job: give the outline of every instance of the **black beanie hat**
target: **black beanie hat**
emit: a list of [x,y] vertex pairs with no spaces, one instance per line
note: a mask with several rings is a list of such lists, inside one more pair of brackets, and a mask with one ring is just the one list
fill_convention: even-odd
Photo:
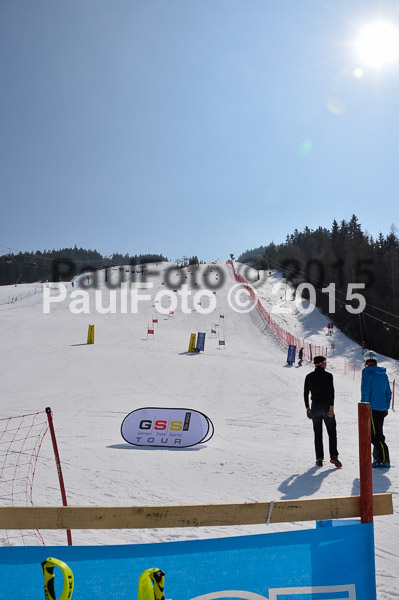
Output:
[[316,356],[314,359],[314,364],[315,366],[319,366],[324,363],[326,362],[326,358],[323,356]]

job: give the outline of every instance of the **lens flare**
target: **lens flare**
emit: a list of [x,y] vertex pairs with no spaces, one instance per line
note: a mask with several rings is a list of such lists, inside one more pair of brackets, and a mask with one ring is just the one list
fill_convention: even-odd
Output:
[[312,152],[313,147],[313,143],[312,141],[308,139],[309,140],[304,140],[300,145],[299,151],[300,151],[301,156],[306,157]]
[[345,111],[345,106],[343,102],[337,98],[330,98],[327,102],[327,107],[333,114],[340,115],[344,113]]
[[379,68],[386,64],[396,61],[399,57],[399,32],[397,28],[390,23],[379,21],[366,27],[361,31],[359,39],[355,43],[355,48],[362,62],[367,66],[375,68]]

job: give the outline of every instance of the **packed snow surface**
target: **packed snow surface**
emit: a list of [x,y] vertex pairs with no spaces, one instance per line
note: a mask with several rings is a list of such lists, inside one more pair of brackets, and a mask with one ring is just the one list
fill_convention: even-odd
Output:
[[[36,284],[0,287],[1,352],[1,418],[39,411],[50,405],[52,409],[69,505],[156,505],[226,503],[340,496],[359,494],[357,407],[360,397],[361,348],[338,330],[327,336],[327,318],[317,310],[303,315],[289,295],[277,289],[282,280],[278,273],[261,273],[259,281],[255,270],[242,272],[255,288],[265,308],[280,325],[302,340],[328,349],[328,368],[334,375],[338,446],[344,469],[337,469],[327,460],[322,468],[315,467],[312,424],[306,417],[303,396],[304,377],[314,367],[305,359],[303,367],[286,365],[287,351],[264,325],[256,309],[247,313],[237,312],[229,303],[228,294],[235,282],[231,265],[215,264],[170,271],[170,264],[149,265],[154,274],[147,277],[153,288],[145,287],[142,274],[135,274],[137,293],[150,298],[138,300],[138,312],[121,311],[121,288],[116,287],[116,312],[100,314],[95,305],[95,294],[102,293],[102,306],[108,307],[111,293],[100,274],[97,290],[87,289],[90,313],[79,313],[77,291],[86,293],[87,274],[65,285],[65,301],[50,303],[48,315],[43,312],[44,296],[58,297],[59,291]],[[133,410],[148,406],[196,409],[206,414],[214,423],[215,435],[206,443],[186,449],[142,448],[127,444],[119,433],[124,417]],[[302,523],[209,528],[138,530],[77,530],[72,532],[74,545],[139,543],[240,535],[314,527],[314,523]],[[391,515],[374,518],[378,600],[392,600],[399,591],[399,516]],[[46,436],[41,449],[33,490],[34,505],[60,505],[61,500],[50,436]],[[373,492],[392,492],[395,507],[397,496],[399,443],[397,414],[391,409],[384,428],[391,455],[391,470],[373,470]],[[165,290],[166,272],[170,282],[182,280],[190,293],[183,308],[181,295],[173,315],[169,315],[167,297],[156,303],[156,294]],[[188,354],[191,333],[206,332],[205,352]],[[47,545],[66,544],[66,532],[46,530],[41,533]],[[391,382],[399,377],[396,362],[381,356],[379,364],[386,367]],[[108,284],[132,277],[128,267],[110,272]],[[95,344],[86,345],[88,325],[95,324]],[[207,286],[212,286],[210,293],[194,302],[194,295]],[[153,318],[158,318],[154,336],[147,336],[147,329]],[[217,307],[209,314],[204,314],[212,295]],[[324,432],[325,453],[328,460],[327,436]],[[165,307],[164,314],[157,312],[160,305]],[[219,345],[219,339],[225,339],[225,347]]]

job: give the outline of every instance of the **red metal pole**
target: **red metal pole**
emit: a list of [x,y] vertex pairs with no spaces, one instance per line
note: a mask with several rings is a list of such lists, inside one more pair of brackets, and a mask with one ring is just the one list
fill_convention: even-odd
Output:
[[[50,407],[46,407],[45,410],[48,418],[49,428],[51,436],[56,464],[59,482],[62,500],[63,506],[67,506],[67,501],[62,471],[56,438],[55,433],[52,416],[52,412]],[[67,542],[70,547],[72,543],[71,531],[67,529]]]
[[358,405],[358,418],[359,440],[359,459],[360,481],[360,511],[362,523],[369,523],[373,522],[373,486],[372,477],[371,454],[371,440],[370,407],[369,403],[361,402]]

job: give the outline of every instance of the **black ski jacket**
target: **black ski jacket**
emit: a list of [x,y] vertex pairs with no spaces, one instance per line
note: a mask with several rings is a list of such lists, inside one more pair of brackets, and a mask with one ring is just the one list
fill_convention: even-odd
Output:
[[331,373],[325,371],[323,367],[316,367],[314,371],[306,376],[304,387],[304,400],[306,408],[309,408],[309,392],[311,395],[312,405],[328,410],[331,405],[334,405],[334,394],[333,377]]

